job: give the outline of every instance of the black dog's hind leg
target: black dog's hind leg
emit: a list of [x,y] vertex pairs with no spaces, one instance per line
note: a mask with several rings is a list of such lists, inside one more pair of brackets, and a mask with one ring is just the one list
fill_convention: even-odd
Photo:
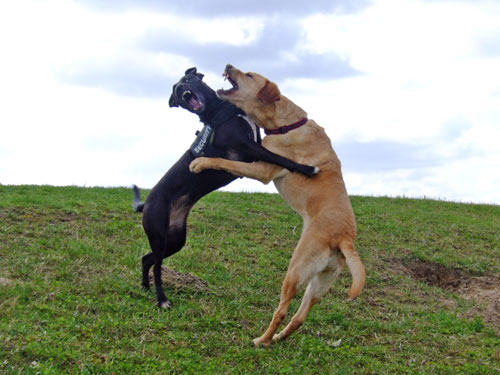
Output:
[[155,240],[149,242],[154,252],[143,257],[143,287],[147,283],[149,287],[149,270],[154,263],[154,271],[153,269],[155,287],[157,296],[158,306],[162,308],[169,308],[172,304],[167,298],[164,292],[161,275],[161,268],[163,260],[179,251],[185,245],[187,228],[186,219],[193,204],[185,206],[172,208],[166,238],[159,237]]
[[157,252],[158,253],[154,253],[154,268],[153,270],[155,287],[157,296],[158,306],[161,308],[168,308],[172,306],[171,302],[167,298],[164,291],[162,283],[161,272],[161,268],[163,259],[163,255]]
[[150,268],[154,265],[154,255],[152,252],[147,254],[142,257],[142,285],[145,289],[149,289],[150,288],[149,275]]

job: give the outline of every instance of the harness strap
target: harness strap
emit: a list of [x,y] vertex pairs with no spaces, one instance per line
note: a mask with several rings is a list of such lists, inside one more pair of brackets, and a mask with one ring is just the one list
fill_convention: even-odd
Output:
[[204,155],[204,152],[207,145],[212,143],[215,133],[215,129],[209,125],[205,125],[201,131],[197,133],[197,136],[190,148],[191,151],[195,157],[199,157]]

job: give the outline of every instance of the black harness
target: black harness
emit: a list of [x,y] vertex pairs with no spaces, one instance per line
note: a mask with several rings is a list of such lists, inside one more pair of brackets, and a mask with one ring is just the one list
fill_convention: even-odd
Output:
[[206,123],[202,130],[196,132],[197,136],[195,140],[191,146],[190,149],[192,153],[195,157],[199,157],[204,155],[204,152],[207,146],[212,144],[215,134],[215,129],[211,126]]
[[203,121],[204,125],[201,131],[196,131],[196,138],[190,148],[191,153],[196,157],[204,156],[207,147],[212,145],[215,137],[215,133],[218,126],[219,125],[227,121],[234,116],[239,116],[246,120],[254,130],[254,140],[259,143],[261,143],[260,133],[254,124],[250,122],[243,111],[229,103],[224,103],[221,108],[209,122]]

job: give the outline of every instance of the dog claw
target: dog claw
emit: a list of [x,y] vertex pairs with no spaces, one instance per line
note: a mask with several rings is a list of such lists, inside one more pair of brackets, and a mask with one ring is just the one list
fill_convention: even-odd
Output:
[[194,159],[190,164],[189,168],[192,173],[196,174],[200,173],[206,169],[209,169],[204,165],[205,163],[205,158],[201,157]]
[[199,163],[196,159],[192,161],[189,167],[189,169],[192,173],[196,174],[200,172],[202,172],[201,171],[198,166],[198,162]]

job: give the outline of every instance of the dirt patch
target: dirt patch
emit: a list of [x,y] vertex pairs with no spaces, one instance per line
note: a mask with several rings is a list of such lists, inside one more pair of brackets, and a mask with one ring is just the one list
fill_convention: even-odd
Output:
[[437,263],[417,260],[403,266],[407,273],[413,278],[426,283],[426,284],[440,287],[444,289],[448,289],[455,290],[467,279],[461,270],[449,268]]
[[457,287],[456,292],[461,295],[465,299],[470,300],[474,300],[479,303],[469,312],[473,314],[476,313],[483,317],[484,321],[500,329],[500,275],[494,276],[469,277],[469,279],[465,280]]
[[396,262],[393,266],[393,270],[398,273],[407,275],[426,284],[439,287],[443,289],[452,291],[467,300],[472,300],[476,302],[476,306],[469,311],[468,315],[473,316],[480,315],[485,322],[497,328],[500,328],[500,275],[474,276],[462,270],[452,268],[448,268],[438,263],[416,260],[405,264]]
[[[174,288],[178,292],[201,292],[209,294],[211,293],[211,289],[208,282],[196,276],[189,273],[183,273],[175,271],[167,267],[163,266],[162,269],[162,280],[165,287]],[[153,276],[150,272],[150,281],[153,282]]]
[[5,286],[13,284],[13,281],[9,279],[2,277],[0,277],[0,284],[1,286]]

